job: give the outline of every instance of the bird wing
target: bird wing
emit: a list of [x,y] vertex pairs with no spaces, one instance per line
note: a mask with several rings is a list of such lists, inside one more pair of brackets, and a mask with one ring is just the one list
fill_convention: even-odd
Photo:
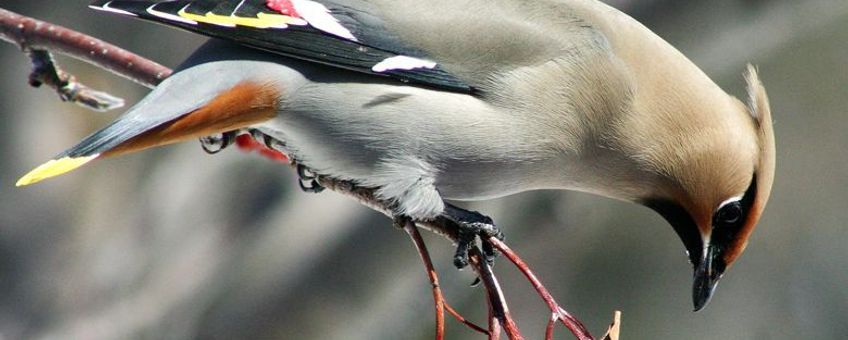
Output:
[[468,93],[472,91],[470,86],[447,71],[423,51],[408,45],[384,25],[383,21],[374,14],[380,11],[373,5],[360,0],[180,0],[174,1],[101,0],[91,3],[91,8],[135,17],[177,27],[209,36],[233,41],[253,47],[295,58],[324,64],[374,75],[393,78],[405,83],[414,83],[444,90]]

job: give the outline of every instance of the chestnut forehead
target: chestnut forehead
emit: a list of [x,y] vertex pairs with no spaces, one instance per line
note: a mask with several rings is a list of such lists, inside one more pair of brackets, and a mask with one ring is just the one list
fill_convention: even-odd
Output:
[[713,168],[709,176],[712,178],[704,178],[703,182],[706,187],[699,188],[700,199],[705,200],[700,203],[707,204],[710,211],[715,211],[727,204],[736,201],[741,201],[750,191],[754,176],[755,170],[755,159],[754,155],[738,150],[731,150],[730,155],[724,156],[714,156],[720,159],[712,164]]
[[[699,223],[708,223],[715,212],[730,203],[743,201],[749,191],[752,181],[753,165],[744,166],[738,163],[733,167],[717,167],[703,178],[699,178],[693,183],[683,183],[680,201]],[[742,203],[743,209],[749,207]],[[687,188],[685,184],[692,185]]]
[[711,214],[722,205],[733,199],[742,197],[747,191],[751,183],[751,179],[758,162],[759,150],[754,136],[744,129],[722,128],[706,129],[703,133],[711,138],[699,138],[699,143],[683,144],[676,148],[677,155],[670,168],[673,179],[677,181],[684,196],[688,196],[693,214],[702,216]]

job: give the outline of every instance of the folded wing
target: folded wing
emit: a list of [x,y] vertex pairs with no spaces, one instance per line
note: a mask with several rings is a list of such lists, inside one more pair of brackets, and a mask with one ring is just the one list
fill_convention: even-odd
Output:
[[425,52],[406,45],[392,32],[386,28],[382,20],[373,13],[379,13],[371,4],[356,0],[335,1],[331,0],[189,0],[165,1],[99,0],[89,6],[94,9],[132,16],[188,30],[209,36],[238,42],[246,45],[291,57],[384,77],[394,78],[401,82],[421,85],[449,91],[470,93],[472,88],[443,69],[437,61],[431,59]]

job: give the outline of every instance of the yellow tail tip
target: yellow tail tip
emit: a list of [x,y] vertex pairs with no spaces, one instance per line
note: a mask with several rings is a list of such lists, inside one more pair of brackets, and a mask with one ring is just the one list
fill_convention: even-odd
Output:
[[85,164],[98,157],[99,154],[89,156],[72,158],[73,157],[65,157],[58,159],[51,160],[37,167],[22,177],[16,182],[16,186],[19,187],[29,185],[43,180],[49,178],[57,176],[73,170]]

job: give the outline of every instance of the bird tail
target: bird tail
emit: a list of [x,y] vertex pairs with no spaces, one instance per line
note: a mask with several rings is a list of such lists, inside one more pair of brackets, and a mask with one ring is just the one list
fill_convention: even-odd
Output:
[[278,89],[269,83],[244,80],[237,82],[218,82],[211,80],[199,84],[196,76],[177,73],[165,81],[143,100],[109,125],[85,138],[81,142],[26,174],[15,185],[24,186],[71,171],[99,158],[123,154],[238,129],[270,119],[276,115]]

